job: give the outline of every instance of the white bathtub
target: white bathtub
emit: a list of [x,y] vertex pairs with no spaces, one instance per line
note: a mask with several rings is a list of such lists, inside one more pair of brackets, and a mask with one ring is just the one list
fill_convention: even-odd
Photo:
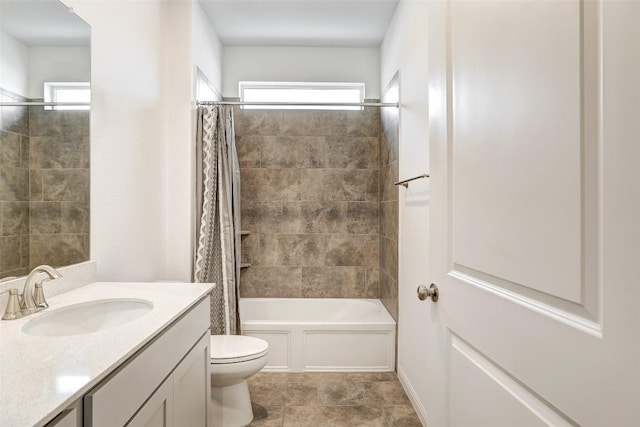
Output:
[[303,372],[320,371],[393,371],[395,366],[395,322],[378,299],[332,299],[240,298],[240,309],[243,334],[260,338],[269,342],[269,360],[264,370],[269,371]]

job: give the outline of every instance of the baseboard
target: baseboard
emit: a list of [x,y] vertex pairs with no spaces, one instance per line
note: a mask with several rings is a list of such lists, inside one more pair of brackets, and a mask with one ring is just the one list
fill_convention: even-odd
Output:
[[401,367],[399,365],[398,370],[398,378],[405,391],[409,398],[412,404],[415,411],[423,426],[427,427],[427,412],[423,405],[418,397],[416,392],[407,376]]

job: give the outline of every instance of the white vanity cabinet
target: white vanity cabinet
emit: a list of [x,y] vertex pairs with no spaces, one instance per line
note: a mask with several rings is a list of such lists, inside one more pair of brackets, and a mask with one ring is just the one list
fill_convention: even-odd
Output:
[[205,426],[210,391],[208,382],[209,346],[209,336],[207,333],[189,353],[176,368],[171,376],[165,380],[162,384],[145,403],[131,420],[127,423],[127,427],[158,427]]
[[78,412],[76,408],[70,408],[65,410],[49,423],[48,422],[47,427],[78,427],[79,423],[78,418]]
[[206,297],[171,325],[83,397],[84,427],[145,426],[205,426],[210,393],[208,369],[209,361],[209,350],[210,300]]
[[144,405],[140,408],[138,412],[127,424],[128,427],[172,427],[179,424],[174,422],[174,405],[172,383],[172,376],[162,383],[162,385],[158,388]]
[[176,427],[185,426],[207,426],[207,413],[211,398],[209,366],[210,362],[210,335],[208,329],[200,341],[187,355],[176,368],[173,373],[173,397],[174,419]]
[[[209,347],[210,343],[210,295],[215,283],[90,282],[80,283],[49,299],[50,308],[43,313],[11,321],[0,321],[0,360],[3,368],[0,383],[0,426],[65,427],[121,427],[129,425],[205,426],[210,405]],[[47,326],[45,337],[38,334],[38,330],[26,326],[31,322]],[[33,381],[33,371],[23,367],[37,367],[37,381]],[[138,309],[144,305],[144,313],[139,317]],[[23,351],[26,347],[37,351]]]

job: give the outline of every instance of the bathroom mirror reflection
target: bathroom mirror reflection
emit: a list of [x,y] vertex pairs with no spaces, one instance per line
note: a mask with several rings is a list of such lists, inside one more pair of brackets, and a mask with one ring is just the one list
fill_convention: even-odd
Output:
[[[90,95],[90,27],[58,0],[0,0],[0,278],[25,275],[34,267],[41,264],[49,264],[58,267],[89,260],[89,107],[86,103]],[[49,106],[19,105],[6,105],[17,102],[37,103],[50,102]],[[63,106],[55,103],[78,103]]]

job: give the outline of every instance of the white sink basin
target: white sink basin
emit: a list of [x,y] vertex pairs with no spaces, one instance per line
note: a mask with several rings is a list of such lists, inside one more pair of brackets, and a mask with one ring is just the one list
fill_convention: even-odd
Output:
[[77,335],[95,332],[124,324],[140,318],[152,310],[153,304],[147,300],[137,299],[107,299],[76,304],[45,312],[40,316],[29,321],[22,328],[23,333],[34,336],[48,336],[46,337]]

